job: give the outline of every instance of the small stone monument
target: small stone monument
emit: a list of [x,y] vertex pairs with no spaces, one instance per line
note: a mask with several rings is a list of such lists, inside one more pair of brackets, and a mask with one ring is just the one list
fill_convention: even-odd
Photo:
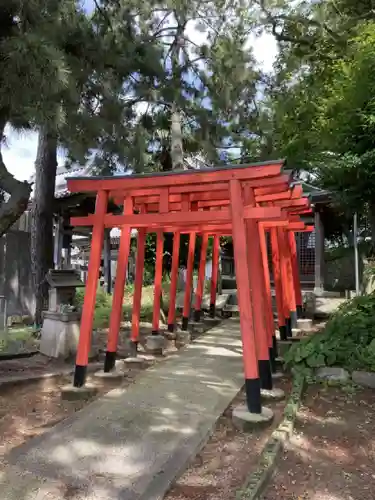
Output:
[[41,353],[54,358],[66,358],[76,353],[77,349],[79,333],[80,312],[75,310],[74,304],[76,288],[85,286],[77,273],[74,269],[59,270],[50,270],[46,278],[50,287],[49,292],[49,304],[48,311],[43,311],[43,325],[41,334],[40,351]]

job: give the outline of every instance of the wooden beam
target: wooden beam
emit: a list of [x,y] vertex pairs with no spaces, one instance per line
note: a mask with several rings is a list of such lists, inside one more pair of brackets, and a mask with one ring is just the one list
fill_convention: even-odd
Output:
[[95,192],[99,190],[104,190],[109,191],[122,189],[126,190],[163,187],[172,186],[182,186],[187,185],[230,181],[231,179],[246,180],[252,180],[280,176],[282,167],[282,163],[276,163],[245,168],[225,168],[221,170],[205,171],[187,174],[183,173],[170,176],[166,175],[144,176],[133,177],[129,176],[106,178],[68,178],[67,183],[68,189],[72,192]]
[[[179,212],[164,214],[148,214],[126,215],[117,215],[107,214],[104,219],[104,223],[106,227],[119,227],[127,224],[133,228],[150,228],[158,229],[173,225],[184,226],[196,224],[213,223],[227,223],[231,221],[231,217],[228,209],[213,212],[209,211]],[[244,209],[244,215],[246,219],[256,219],[260,220],[264,219],[268,220],[272,219],[283,218],[280,207],[256,207],[246,206]],[[71,225],[76,226],[92,226],[95,220],[95,215],[85,217],[77,217],[71,218]]]

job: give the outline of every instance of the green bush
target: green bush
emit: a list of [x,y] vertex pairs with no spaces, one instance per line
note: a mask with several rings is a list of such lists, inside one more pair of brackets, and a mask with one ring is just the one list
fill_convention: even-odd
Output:
[[[94,328],[104,328],[108,327],[112,308],[112,296],[106,293],[102,288],[98,287],[96,298],[94,318]],[[142,290],[142,299],[140,317],[141,321],[151,321],[153,312],[153,286],[144,286]],[[133,300],[134,286],[133,284],[127,284],[125,288],[122,317],[122,321],[131,320]],[[85,290],[86,289],[82,288],[77,290],[75,303],[77,307],[81,309],[83,305]]]
[[285,364],[295,372],[301,372],[310,373],[313,369],[326,366],[341,366],[351,370],[358,369],[375,371],[375,294],[355,298],[343,304],[331,318],[323,331],[304,339],[293,345],[285,356]]

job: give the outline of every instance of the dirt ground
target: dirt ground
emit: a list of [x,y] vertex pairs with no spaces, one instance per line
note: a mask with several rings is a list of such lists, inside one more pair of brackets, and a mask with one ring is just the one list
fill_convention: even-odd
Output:
[[[201,452],[196,457],[192,464],[173,486],[163,500],[230,500],[235,499],[237,490],[241,487],[247,477],[251,472],[252,467],[256,465],[261,451],[267,440],[274,429],[281,421],[285,404],[285,401],[267,404],[274,412],[274,419],[272,426],[254,431],[248,434],[239,431],[233,426],[231,418],[232,407],[245,402],[244,392],[237,397],[219,420],[213,435]],[[286,391],[286,397],[290,391],[291,386],[288,379],[283,379],[275,384]]]
[[[20,445],[31,438],[41,434],[68,416],[79,410],[93,400],[79,401],[66,401],[61,399],[60,387],[72,382],[72,375],[43,379],[39,381],[26,381],[21,384],[0,387],[0,469],[5,463],[5,455],[13,448]],[[10,360],[0,362],[0,380],[12,375],[22,375],[27,376],[58,372],[65,369],[74,368],[74,361],[66,363],[38,354],[32,357]],[[172,342],[167,342],[165,353],[161,358],[146,354],[144,350],[144,337],[140,343],[140,354],[146,358],[146,362],[142,365],[131,369],[123,368],[125,374],[121,386],[125,387],[134,382],[140,372],[155,363],[160,362],[178,351]],[[119,386],[118,381],[105,380],[94,378],[89,374],[87,379],[99,388],[95,398],[99,397],[113,388]]]
[[[20,445],[29,439],[45,432],[59,422],[76,412],[95,399],[115,387],[119,387],[118,381],[87,378],[98,387],[98,392],[94,399],[83,401],[66,401],[61,399],[60,387],[71,382],[71,377],[58,377],[29,383],[1,389],[0,396],[0,470],[5,464],[5,456],[11,449]],[[126,372],[121,386],[126,387],[135,381],[137,375],[142,369],[136,368]]]
[[344,390],[336,387],[327,387],[318,385],[310,387],[299,412],[294,435],[286,449],[271,483],[263,496],[263,500],[357,500],[371,500],[375,498],[375,404],[374,391],[369,389]]

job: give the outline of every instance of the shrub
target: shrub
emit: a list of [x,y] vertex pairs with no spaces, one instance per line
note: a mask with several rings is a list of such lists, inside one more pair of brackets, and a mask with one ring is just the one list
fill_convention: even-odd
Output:
[[285,356],[285,364],[295,372],[302,371],[308,374],[312,369],[325,366],[341,366],[351,370],[360,369],[371,371],[375,371],[375,294],[355,298],[343,304],[331,318],[323,331],[302,340],[297,344],[293,345]]

